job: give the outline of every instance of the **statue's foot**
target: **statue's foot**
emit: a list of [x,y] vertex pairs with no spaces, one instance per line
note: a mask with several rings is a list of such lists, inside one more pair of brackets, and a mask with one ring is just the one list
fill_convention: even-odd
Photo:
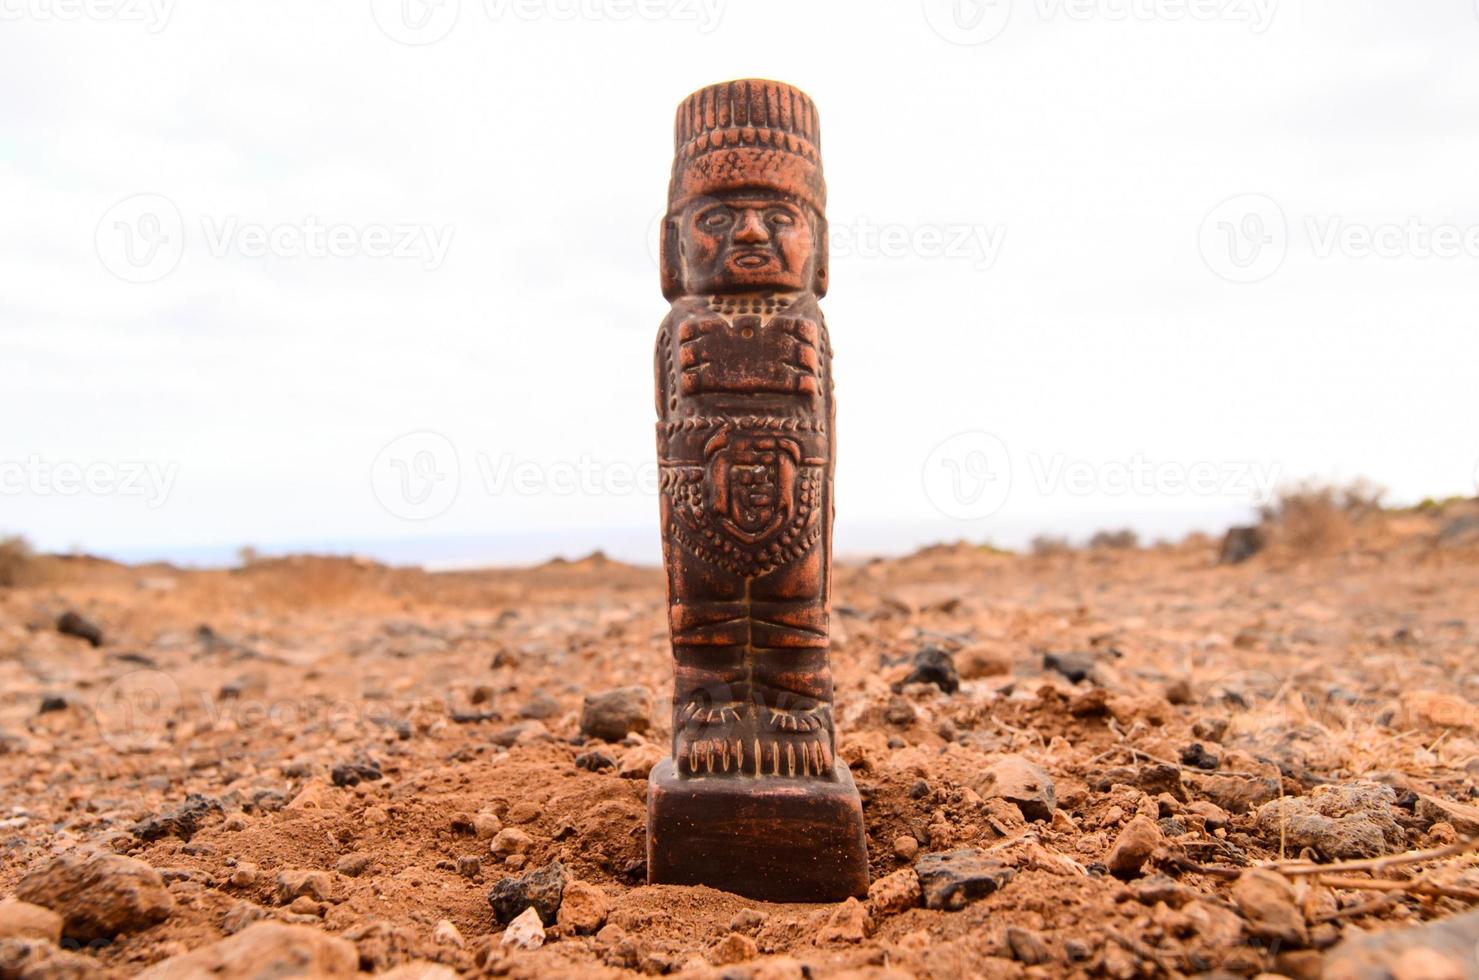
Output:
[[760,776],[794,778],[832,778],[831,720],[828,705],[815,705],[799,709],[777,709],[754,703],[730,702],[686,705],[676,715],[680,726],[675,741],[675,761],[681,775],[705,775]]

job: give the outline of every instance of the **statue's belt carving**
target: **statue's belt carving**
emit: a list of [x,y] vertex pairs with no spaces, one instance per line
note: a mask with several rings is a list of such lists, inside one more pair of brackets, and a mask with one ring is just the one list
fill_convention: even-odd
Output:
[[706,443],[701,461],[664,460],[660,467],[660,487],[670,503],[673,539],[703,561],[748,577],[760,576],[797,560],[811,550],[820,538],[819,510],[827,460],[805,455],[800,441],[772,432],[737,433],[724,429]]

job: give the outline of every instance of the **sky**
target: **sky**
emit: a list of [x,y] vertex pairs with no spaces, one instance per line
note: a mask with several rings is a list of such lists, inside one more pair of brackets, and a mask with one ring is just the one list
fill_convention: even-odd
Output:
[[901,552],[932,541],[966,539],[1020,547],[1038,532],[1081,537],[1100,527],[1134,526],[1146,539],[1225,527],[1295,480],[1374,479],[1395,503],[1476,492],[1479,263],[1479,9],[1473,0],[962,0],[351,0],[327,5],[270,0],[0,0],[0,419],[0,528],[48,549],[203,562],[230,561],[237,548],[350,551],[431,564],[525,561],[601,548],[630,560],[658,560],[652,348],[664,311],[654,247],[671,165],[673,109],[693,89],[735,77],[776,77],[808,91],[819,108],[834,249],[828,315],[838,396],[837,553]]

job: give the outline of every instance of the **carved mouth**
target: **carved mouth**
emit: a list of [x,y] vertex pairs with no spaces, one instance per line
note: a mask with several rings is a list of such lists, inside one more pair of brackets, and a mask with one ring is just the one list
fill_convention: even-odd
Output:
[[774,259],[772,254],[762,251],[747,251],[732,255],[730,260],[732,264],[740,268],[753,270],[767,267],[773,263]]

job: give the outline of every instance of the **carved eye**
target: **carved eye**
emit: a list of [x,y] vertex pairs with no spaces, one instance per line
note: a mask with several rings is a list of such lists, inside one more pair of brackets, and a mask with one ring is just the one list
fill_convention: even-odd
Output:
[[795,224],[795,218],[790,212],[782,210],[771,210],[767,216],[769,221],[772,225],[781,226],[790,226]]
[[726,209],[718,208],[700,215],[698,223],[701,228],[708,230],[716,230],[726,227],[732,223],[732,214]]

